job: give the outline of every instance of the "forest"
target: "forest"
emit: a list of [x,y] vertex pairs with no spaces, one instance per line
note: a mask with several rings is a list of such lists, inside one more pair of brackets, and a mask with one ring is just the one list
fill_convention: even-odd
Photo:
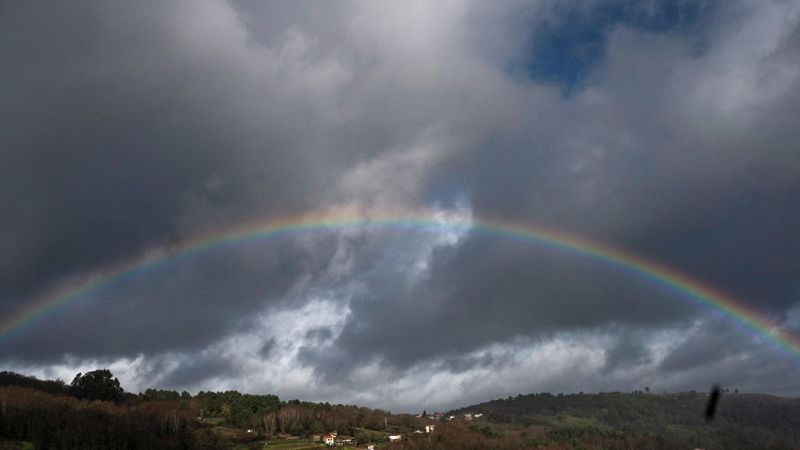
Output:
[[[278,445],[283,440],[296,449],[323,447],[311,438],[333,431],[353,437],[355,443],[343,448],[366,448],[366,442],[384,449],[559,449],[581,448],[588,449],[774,448],[795,448],[800,439],[800,399],[723,391],[716,416],[709,422],[703,413],[708,397],[705,393],[688,392],[658,394],[640,391],[587,394],[531,394],[490,401],[435,415],[394,414],[379,409],[295,400],[283,401],[274,395],[251,395],[234,391],[189,393],[151,388],[137,394],[126,392],[108,370],[103,369],[77,375],[70,384],[0,371],[0,449],[252,449]],[[419,431],[432,423],[436,429],[429,434]],[[388,442],[388,434],[403,436],[398,442]]]
[[[0,372],[0,437],[10,442],[15,440],[29,442],[37,449],[77,449],[82,448],[105,449],[199,449],[258,448],[257,443],[270,436],[309,436],[336,430],[341,434],[354,435],[365,441],[373,438],[368,429],[394,430],[414,428],[410,416],[392,415],[385,411],[353,406],[303,402],[298,400],[282,401],[275,395],[250,395],[234,391],[189,393],[166,390],[148,389],[138,394],[125,392],[110,371],[104,369],[77,375],[70,385],[61,381],[43,380],[10,372]],[[374,438],[381,438],[386,433],[377,433]]]
[[[450,413],[456,415],[479,410],[486,422],[518,430],[543,430],[547,440],[575,447],[594,442],[603,443],[599,448],[610,446],[611,442],[620,442],[621,448],[771,448],[796,448],[800,438],[800,399],[741,393],[724,389],[714,419],[708,421],[704,414],[709,395],[704,392],[652,393],[644,391],[556,395],[548,393],[521,395],[491,401],[459,409]],[[627,447],[621,444],[631,439],[638,440],[638,445]]]

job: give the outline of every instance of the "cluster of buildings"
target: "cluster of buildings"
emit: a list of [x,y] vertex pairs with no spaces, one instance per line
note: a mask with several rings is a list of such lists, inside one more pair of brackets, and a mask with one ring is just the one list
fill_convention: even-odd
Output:
[[435,425],[431,424],[432,425],[427,425],[424,427],[424,431],[419,429],[414,431],[413,434],[429,434],[433,432],[435,428]]
[[328,446],[337,446],[350,445],[355,444],[355,440],[352,436],[338,435],[337,431],[333,431],[323,436],[318,435],[314,435],[311,439],[315,442],[321,442]]
[[[474,419],[479,418],[483,416],[483,413],[465,413],[467,414],[463,414],[463,419],[466,421],[470,421]],[[457,418],[457,416],[453,415],[448,416],[444,419],[449,420],[453,420]]]
[[[437,421],[446,420],[453,420],[460,416],[452,415],[446,416],[442,413],[438,412],[435,412],[428,417],[433,419]],[[478,418],[482,417],[484,415],[481,413],[466,413],[461,416],[464,420],[469,421]],[[419,414],[415,417],[425,417],[423,414]]]
[[[315,435],[311,437],[314,442],[320,442],[330,447],[354,446],[358,444],[357,440],[352,436],[339,435],[335,430],[325,435]],[[412,434],[416,436],[433,433],[436,426],[435,424],[430,424],[421,429],[415,430]],[[386,436],[389,442],[399,441],[403,439],[403,434],[390,434]],[[371,443],[368,444],[363,444],[357,447],[358,449],[369,450],[375,450],[375,445]]]
[[[336,430],[324,435],[314,435],[311,439],[315,442],[320,442],[330,447],[354,446],[358,445],[357,440],[351,436],[339,435]],[[453,420],[457,418],[463,418],[463,420],[468,421],[482,417],[483,413],[467,413],[460,416],[451,415],[446,417],[443,413],[436,412],[427,417],[435,421],[449,420]],[[426,425],[421,429],[414,430],[408,437],[417,436],[423,436],[433,433],[437,424],[431,423]],[[390,434],[385,437],[391,442],[401,441],[404,437],[403,434]],[[375,444],[361,444],[356,448],[366,450],[374,450]],[[423,415],[417,415],[417,417],[423,417]]]
[[[350,436],[340,435],[335,431],[333,431],[328,434],[322,436],[318,435],[314,435],[311,439],[315,442],[321,442],[330,447],[338,447],[346,445],[354,445],[357,443],[355,438]],[[375,448],[373,444],[365,444],[357,448],[367,450],[374,450]]]

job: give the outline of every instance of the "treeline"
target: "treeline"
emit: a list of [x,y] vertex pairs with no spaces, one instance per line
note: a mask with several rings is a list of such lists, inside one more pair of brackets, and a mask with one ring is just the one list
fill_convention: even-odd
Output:
[[35,448],[64,450],[83,449],[181,449],[186,450],[223,448],[209,430],[196,429],[186,411],[180,411],[175,406],[160,402],[146,402],[138,406],[120,405],[107,401],[82,401],[71,396],[55,395],[28,388],[14,387],[1,387],[0,392],[0,436],[33,442]]
[[257,436],[284,434],[306,436],[337,430],[341,434],[354,435],[385,428],[409,430],[417,424],[410,416],[393,416],[388,412],[355,406],[302,402],[298,400],[282,401],[276,396],[243,394],[236,391],[218,392],[200,392],[194,396],[187,392],[153,389],[138,394],[126,393],[109,370],[101,369],[76,376],[69,386],[61,381],[46,381],[10,372],[0,372],[0,437],[31,440],[40,448],[117,448],[126,449],[149,448],[216,448],[220,443],[211,430],[218,424],[254,430],[253,434],[242,438],[242,442]]
[[262,395],[242,394],[236,391],[216,392],[206,392],[200,391],[195,398],[200,408],[199,415],[203,417],[223,417],[228,424],[240,426],[252,425],[252,416],[260,416],[277,410],[282,404],[278,397],[274,395]]
[[[393,449],[426,450],[464,449],[575,448],[595,449],[618,448],[665,449],[691,448],[762,449],[795,448],[800,439],[800,400],[749,394],[723,393],[714,420],[708,423],[703,415],[708,397],[703,393],[651,394],[646,392],[557,395],[546,393],[525,395],[492,401],[452,411],[446,415],[460,416],[455,420],[438,422],[435,433],[415,433],[434,420],[355,406],[280,400],[277,396],[243,394],[236,391],[190,393],[150,388],[140,394],[126,393],[107,369],[77,375],[69,385],[59,381],[42,380],[9,372],[0,372],[0,438],[32,441],[36,448],[59,449],[212,449],[263,445],[263,437],[278,435],[310,436],[336,430],[341,435],[352,435],[364,442],[385,440],[387,434],[403,434],[403,441],[389,445]],[[484,413],[480,418],[468,421],[461,414]]]
[[311,403],[294,400],[283,404],[280,408],[260,416],[260,423],[256,425],[266,434],[275,434],[284,433],[296,435],[307,435],[324,433],[336,429],[340,434],[354,435],[357,428],[365,428],[375,430],[384,429],[384,419],[391,419],[390,425],[396,425],[400,419],[396,417],[390,417],[388,413],[363,407]]
[[70,388],[61,380],[40,380],[33,376],[29,376],[7,371],[0,371],[0,386],[13,386],[30,388],[51,394],[62,395],[71,395]]
[[202,418],[221,418],[225,424],[242,428],[252,429],[260,434],[269,435],[284,434],[306,436],[337,430],[341,434],[354,435],[357,428],[384,429],[385,425],[401,426],[406,419],[399,416],[393,416],[385,411],[346,405],[332,405],[328,403],[315,403],[293,400],[282,402],[276,395],[258,395],[244,394],[234,391],[226,392],[200,392],[191,400],[192,408]]
[[55,395],[71,396],[80,399],[111,401],[122,401],[125,393],[117,379],[106,369],[101,369],[84,374],[78,373],[69,386],[61,380],[40,380],[34,377],[7,371],[0,372],[0,386],[12,386],[29,388]]

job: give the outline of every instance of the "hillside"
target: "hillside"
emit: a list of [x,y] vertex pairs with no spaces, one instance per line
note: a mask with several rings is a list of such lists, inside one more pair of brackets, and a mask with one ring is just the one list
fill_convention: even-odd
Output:
[[552,395],[548,393],[524,395],[495,400],[455,410],[449,413],[463,418],[463,413],[484,414],[472,422],[499,425],[518,430],[544,430],[549,440],[576,446],[618,435],[641,437],[659,448],[797,448],[800,441],[800,400],[765,395],[728,393],[722,395],[714,419],[707,423],[704,415],[708,394],[690,392],[669,394],[629,393],[615,393]]
[[244,394],[235,391],[190,393],[150,389],[138,394],[124,392],[116,378],[107,370],[99,370],[78,375],[70,385],[60,381],[42,380],[10,372],[0,372],[0,449],[185,449],[252,449],[265,447],[299,449],[324,447],[318,438],[327,433],[337,430],[339,441],[349,438],[350,444],[342,447],[352,449],[364,447],[373,441],[379,441],[379,446],[388,445],[388,434],[408,436],[424,426],[424,420],[409,415],[395,414],[380,410],[348,405],[304,402],[297,400],[282,401],[277,396]]
[[[234,391],[197,393],[150,389],[138,394],[126,393],[108,370],[100,370],[78,375],[71,384],[36,379],[8,372],[0,372],[0,449],[236,449],[279,448],[296,450],[322,448],[321,436],[336,430],[339,448],[350,449],[420,450],[605,449],[769,449],[800,448],[800,400],[753,394],[723,394],[715,419],[707,424],[703,415],[707,395],[694,393],[663,394],[617,393],[563,395],[535,394],[491,401],[455,410],[435,419],[355,406],[280,400],[277,396],[244,394]],[[397,442],[389,442],[389,435],[401,436]]]

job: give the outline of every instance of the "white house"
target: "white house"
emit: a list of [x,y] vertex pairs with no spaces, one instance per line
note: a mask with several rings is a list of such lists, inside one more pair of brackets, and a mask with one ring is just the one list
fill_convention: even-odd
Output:
[[426,425],[425,428],[425,432],[428,433],[432,433],[435,428],[435,425]]
[[388,438],[390,442],[398,441],[401,440],[402,436],[403,435],[389,435]]
[[325,445],[330,446],[334,446],[335,444],[335,436],[330,434],[323,436],[323,441]]

